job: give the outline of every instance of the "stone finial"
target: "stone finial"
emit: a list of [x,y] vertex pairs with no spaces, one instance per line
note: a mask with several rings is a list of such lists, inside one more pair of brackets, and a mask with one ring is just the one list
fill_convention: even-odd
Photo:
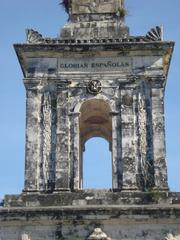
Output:
[[180,235],[174,236],[172,234],[168,234],[166,238],[164,239],[167,240],[180,240]]
[[27,235],[29,234],[25,234],[25,233],[21,235],[21,240],[31,240],[31,238]]
[[110,238],[103,232],[101,228],[95,228],[92,234],[89,236],[88,240],[111,240],[111,238]]

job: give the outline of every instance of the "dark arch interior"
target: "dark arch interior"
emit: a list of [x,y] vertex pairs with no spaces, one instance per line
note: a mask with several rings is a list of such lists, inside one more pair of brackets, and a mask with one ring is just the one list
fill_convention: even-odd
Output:
[[[80,162],[79,160],[81,172],[80,173],[80,188],[83,188],[83,153],[85,149],[85,143],[90,139],[95,137],[99,137],[103,138],[108,141],[109,145],[109,149],[111,150],[112,138],[112,127],[111,110],[108,103],[107,103],[103,100],[97,99],[93,99],[87,101],[83,103],[81,108],[80,111],[80,117],[79,121],[80,129]],[[103,156],[98,156],[101,157]],[[107,163],[102,163],[105,164]]]

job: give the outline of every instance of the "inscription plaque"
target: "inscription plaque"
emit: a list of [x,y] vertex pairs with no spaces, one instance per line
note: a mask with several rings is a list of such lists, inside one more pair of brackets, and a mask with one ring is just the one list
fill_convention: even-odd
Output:
[[54,75],[58,75],[62,73],[90,73],[121,72],[129,72],[140,73],[144,71],[143,65],[147,67],[145,68],[150,72],[157,72],[163,71],[163,59],[158,56],[153,56],[149,58],[143,56],[133,57],[118,56],[115,57],[75,57],[77,58],[69,57],[45,58],[44,57],[34,58],[28,58],[27,62],[28,72],[30,74],[35,74],[39,76],[44,76],[44,74]]
[[73,59],[67,58],[59,59],[58,68],[58,72],[106,72],[115,71],[119,72],[120,71],[124,71],[126,72],[130,70],[131,62],[130,58],[124,57],[110,57],[108,58],[81,58]]

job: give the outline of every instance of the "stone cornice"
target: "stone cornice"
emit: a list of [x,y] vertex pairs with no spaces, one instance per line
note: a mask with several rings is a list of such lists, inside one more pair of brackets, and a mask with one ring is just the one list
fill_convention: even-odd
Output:
[[24,76],[27,76],[27,59],[30,58],[48,57],[51,58],[62,57],[66,52],[75,54],[77,53],[79,57],[84,54],[88,57],[87,52],[94,56],[97,52],[97,55],[100,51],[105,53],[108,52],[117,52],[123,56],[132,56],[132,58],[134,54],[141,56],[144,54],[144,56],[162,56],[164,60],[163,67],[164,65],[164,71],[165,75],[167,75],[169,67],[174,46],[174,42],[165,42],[163,41],[155,42],[119,42],[89,43],[70,43],[72,42],[53,44],[43,44],[45,43],[37,44],[16,44],[14,45]]
[[84,50],[86,51],[94,49],[94,50],[100,48],[100,50],[117,50],[121,51],[122,50],[126,51],[133,50],[152,50],[150,51],[157,50],[165,50],[168,48],[173,48],[174,46],[174,42],[172,41],[152,42],[132,42],[128,41],[116,42],[109,41],[103,42],[94,41],[85,43],[85,42],[77,43],[79,42],[67,42],[63,41],[61,42],[44,44],[46,43],[37,44],[33,43],[29,44],[26,43],[22,44],[14,44],[15,50],[17,51],[22,50],[23,52],[34,51],[46,51],[44,52],[56,50],[65,51],[69,51],[71,50],[79,52],[79,51]]
[[30,44],[79,44],[77,45],[84,44],[90,44],[97,43],[101,44],[110,43],[116,44],[114,43],[128,42],[132,43],[143,42],[161,42],[163,38],[162,34],[162,30],[159,26],[155,26],[157,27],[151,29],[145,36],[128,36],[125,38],[111,38],[113,39],[108,38],[80,39],[71,39],[51,38],[45,38],[38,32],[32,29],[27,29],[26,31],[27,39],[27,43]]

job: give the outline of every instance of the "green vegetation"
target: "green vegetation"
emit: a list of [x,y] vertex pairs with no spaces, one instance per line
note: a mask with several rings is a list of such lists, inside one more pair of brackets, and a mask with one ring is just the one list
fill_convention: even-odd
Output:
[[127,10],[125,8],[121,7],[119,8],[118,9],[118,14],[120,18],[124,18],[127,14]]
[[60,5],[62,5],[66,12],[67,13],[69,13],[69,1],[67,0],[62,0],[60,3]]

